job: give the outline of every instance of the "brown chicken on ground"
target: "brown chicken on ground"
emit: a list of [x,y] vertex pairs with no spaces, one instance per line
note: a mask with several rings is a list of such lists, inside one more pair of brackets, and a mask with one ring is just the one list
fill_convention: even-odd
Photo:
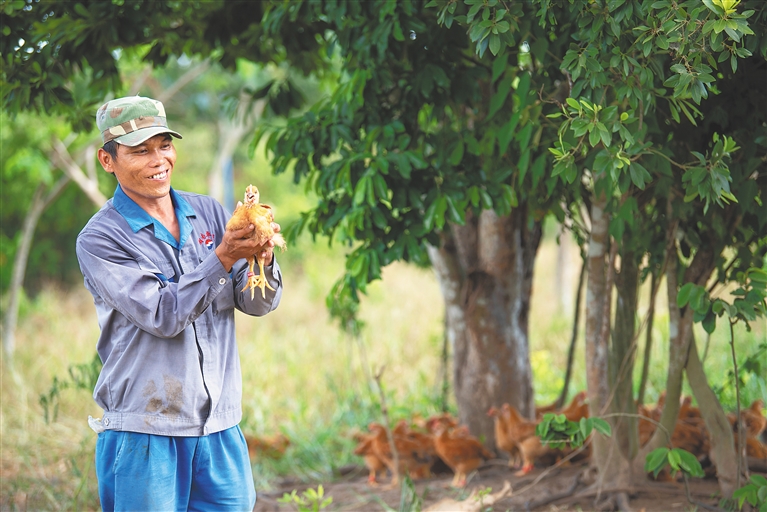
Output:
[[378,423],[373,422],[368,426],[372,437],[372,451],[382,461],[392,474],[391,486],[398,485],[398,474],[407,472],[411,478],[418,478],[422,475],[429,474],[433,458],[429,452],[429,448],[421,445],[415,440],[406,435],[393,435],[394,442],[398,457],[399,464],[395,472],[393,453],[389,444],[385,427]]
[[365,464],[369,472],[368,479],[368,484],[374,487],[378,485],[377,479],[378,473],[386,471],[386,465],[375,452],[373,446],[375,434],[371,434],[357,433],[354,437],[358,443],[354,450],[354,454],[362,456]]
[[281,433],[270,436],[264,436],[262,437],[243,433],[245,438],[250,458],[255,459],[261,456],[276,459],[281,458],[290,444],[290,440],[285,435]]
[[557,413],[564,414],[567,419],[574,422],[579,422],[583,418],[589,418],[589,407],[585,400],[586,398],[586,391],[581,391],[575,395],[569,404]]
[[[270,206],[258,202],[260,198],[258,189],[251,184],[245,189],[244,202],[239,202],[226,226],[227,230],[235,230],[242,229],[253,223],[255,227],[250,236],[258,238],[259,246],[253,257],[247,258],[249,269],[247,282],[242,291],[250,288],[252,300],[255,296],[255,288],[260,288],[265,299],[265,288],[275,291],[267,281],[264,272],[265,261],[261,255],[268,246],[270,239],[275,245],[285,251],[286,243],[281,234],[275,232],[272,226],[274,217]],[[259,267],[259,275],[254,274],[256,261]]]
[[[746,409],[741,410],[741,417],[747,436],[758,438],[764,431],[767,426],[767,418],[763,415],[764,407],[764,403],[762,399],[757,399]],[[737,430],[736,413],[728,414],[728,419],[736,432]]]
[[493,458],[494,454],[488,450],[473,436],[452,437],[448,433],[445,425],[437,425],[434,435],[434,443],[437,455],[454,471],[454,477],[451,483],[452,487],[465,487],[467,475],[478,468],[484,460]]
[[560,450],[555,450],[542,443],[539,437],[535,434],[536,424],[526,419],[512,406],[505,402],[501,408],[501,415],[507,419],[507,435],[510,440],[514,442],[519,452],[521,458],[522,468],[514,474],[517,476],[522,476],[530,472],[534,467],[535,462],[540,458],[546,456],[551,457],[553,461],[557,455],[561,455]]
[[493,417],[494,421],[494,431],[496,448],[500,451],[509,454],[508,466],[518,468],[521,464],[522,458],[517,443],[509,436],[509,413],[508,409],[499,409],[495,407],[491,407],[487,412],[488,416]]
[[[767,460],[767,444],[761,442],[758,438],[752,437],[746,437],[746,455],[753,458]],[[735,439],[735,443],[737,447],[737,434]]]

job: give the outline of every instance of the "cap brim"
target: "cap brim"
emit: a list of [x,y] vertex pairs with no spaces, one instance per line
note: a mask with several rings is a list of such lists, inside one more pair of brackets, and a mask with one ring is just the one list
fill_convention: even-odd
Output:
[[168,134],[182,140],[182,136],[178,133],[167,128],[159,126],[151,127],[143,128],[115,138],[114,141],[127,146],[136,146],[157,135],[164,134]]

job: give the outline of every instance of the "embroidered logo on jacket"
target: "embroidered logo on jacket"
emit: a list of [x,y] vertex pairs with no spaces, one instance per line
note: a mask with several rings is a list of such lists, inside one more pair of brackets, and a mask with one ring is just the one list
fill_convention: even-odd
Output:
[[204,245],[209,251],[213,248],[215,236],[214,234],[210,233],[210,230],[200,234],[198,240],[199,244]]

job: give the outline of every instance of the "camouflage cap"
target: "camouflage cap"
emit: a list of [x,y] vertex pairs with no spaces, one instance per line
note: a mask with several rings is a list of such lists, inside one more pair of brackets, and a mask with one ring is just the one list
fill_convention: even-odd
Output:
[[178,138],[182,138],[180,134],[168,128],[164,107],[161,102],[150,98],[135,96],[113,99],[100,107],[97,112],[96,117],[97,126],[101,132],[103,143],[114,141],[127,146],[136,146],[156,135],[166,133]]

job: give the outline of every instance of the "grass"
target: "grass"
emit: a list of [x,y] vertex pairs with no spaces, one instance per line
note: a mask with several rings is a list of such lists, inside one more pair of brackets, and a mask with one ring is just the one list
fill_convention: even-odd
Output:
[[[312,483],[328,481],[339,466],[361,462],[353,456],[349,432],[379,417],[376,395],[369,382],[369,368],[386,365],[383,379],[393,418],[430,413],[439,409],[443,310],[439,289],[431,271],[396,263],[385,270],[383,281],[372,285],[360,311],[366,326],[360,340],[349,339],[328,317],[323,297],[343,268],[342,250],[311,245],[307,240],[280,257],[287,285],[279,310],[260,319],[238,315],[237,326],[244,385],[242,429],[257,434],[285,433],[293,442],[284,458],[277,461],[266,460],[253,466],[257,489],[266,490],[285,474]],[[0,510],[87,510],[99,508],[93,458],[96,436],[87,425],[87,415],[102,415],[87,391],[72,389],[61,391],[57,421],[46,424],[38,396],[49,391],[54,377],[65,378],[70,365],[91,361],[98,332],[92,300],[84,289],[62,290],[50,287],[26,305],[19,326],[13,372],[3,360],[0,430]],[[538,402],[551,402],[561,390],[570,336],[572,311],[549,290],[573,291],[579,265],[571,253],[567,256],[573,268],[566,286],[556,285],[557,251],[553,237],[547,237],[538,258],[530,323],[531,353]],[[665,382],[667,348],[667,317],[663,299],[657,309],[648,401],[653,401]],[[727,329],[714,334],[705,366],[714,385],[722,384],[731,365]],[[747,334],[740,326],[736,331],[736,348],[741,361],[767,339],[764,321]],[[767,396],[764,379],[748,374],[742,394],[745,401]],[[579,341],[571,393],[586,387],[582,335]],[[732,410],[735,402],[727,388],[722,391],[726,409]],[[767,369],[767,358],[762,353],[761,366]],[[640,303],[647,304],[646,289]]]

